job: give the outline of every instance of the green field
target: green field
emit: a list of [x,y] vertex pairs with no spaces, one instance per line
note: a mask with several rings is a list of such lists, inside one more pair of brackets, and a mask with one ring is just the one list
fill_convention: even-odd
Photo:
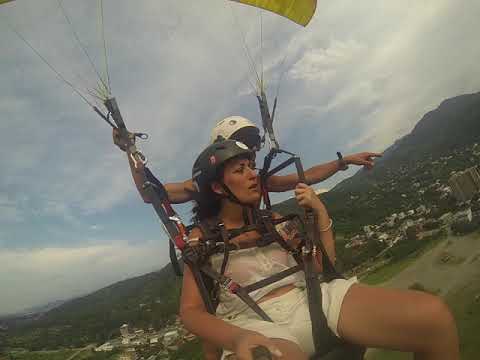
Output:
[[[461,360],[476,360],[480,358],[480,346],[478,329],[480,329],[480,236],[479,232],[465,236],[453,237],[429,245],[420,255],[387,265],[364,278],[363,281],[372,284],[386,281],[386,286],[392,286],[403,288],[409,288],[415,285],[420,288],[431,289],[439,293],[449,306],[456,320],[460,340]],[[368,351],[367,360],[414,360],[413,354],[373,349]],[[446,252],[452,255],[452,261],[446,265],[439,262],[439,257]],[[461,263],[456,259],[462,259]]]
[[0,354],[0,360],[66,360],[70,359],[75,360],[115,360],[118,356],[118,352],[94,352],[93,350],[89,349],[79,352],[80,349],[75,349],[73,350],[43,351],[35,351],[31,352],[23,351],[13,351],[9,353],[3,357]]

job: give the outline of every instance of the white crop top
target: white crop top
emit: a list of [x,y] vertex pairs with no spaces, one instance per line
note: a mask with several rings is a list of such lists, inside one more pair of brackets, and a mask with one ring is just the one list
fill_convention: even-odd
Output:
[[[228,262],[225,271],[225,276],[230,277],[241,286],[245,286],[259,281],[291,267],[297,264],[293,257],[279,245],[276,242],[264,247],[256,247],[238,250],[230,252]],[[235,295],[221,288],[219,296],[219,304],[215,313],[221,317],[237,314],[249,307]],[[305,279],[303,271],[300,271],[271,284],[249,293],[253,300],[257,301],[271,291],[286,285],[293,284],[298,287],[305,287]],[[209,257],[214,270],[219,271],[223,260],[223,254],[216,254]]]

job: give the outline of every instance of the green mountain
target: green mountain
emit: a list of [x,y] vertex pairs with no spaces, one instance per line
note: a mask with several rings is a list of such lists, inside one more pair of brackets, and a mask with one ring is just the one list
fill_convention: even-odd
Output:
[[[480,93],[452,97],[442,102],[439,107],[423,116],[411,132],[397,141],[384,151],[384,156],[377,161],[374,170],[360,170],[353,176],[341,182],[330,191],[322,195],[331,215],[335,220],[336,230],[347,235],[360,231],[361,226],[378,222],[392,213],[411,209],[428,202],[441,208],[449,204],[442,203],[437,193],[427,187],[436,181],[446,184],[451,172],[462,170],[468,167],[480,164],[479,152],[480,148],[473,149],[476,142],[480,143]],[[300,212],[293,198],[277,206],[280,212]],[[424,193],[419,192],[423,189]]]
[[[11,348],[19,347],[32,350],[55,349],[62,347],[80,347],[90,343],[101,343],[113,337],[119,337],[119,327],[126,322],[145,329],[151,326],[158,329],[164,326],[178,311],[178,302],[182,280],[176,277],[170,264],[159,271],[118,282],[86,296],[69,301],[58,307],[45,313],[39,318],[31,318],[27,320],[17,321],[10,319],[9,326],[3,346]],[[0,354],[2,345],[0,342]]]

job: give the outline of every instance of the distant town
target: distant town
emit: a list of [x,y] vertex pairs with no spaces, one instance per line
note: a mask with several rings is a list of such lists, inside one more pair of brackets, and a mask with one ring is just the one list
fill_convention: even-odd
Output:
[[[426,202],[406,210],[404,208],[386,217],[381,221],[375,224],[368,224],[364,225],[361,232],[355,234],[348,239],[345,248],[359,249],[366,245],[368,241],[378,241],[387,247],[375,256],[378,258],[396,244],[405,240],[420,240],[430,238],[441,234],[458,233],[467,228],[480,224],[480,169],[478,165],[459,171],[452,171],[447,182],[443,183],[438,179],[432,182],[424,182],[417,180],[412,181],[409,187],[412,191],[400,194],[402,198],[412,198],[421,199],[425,193],[433,194],[439,200],[450,199],[452,205],[448,210],[439,214],[437,205]],[[470,155],[470,162],[480,163],[480,147],[477,143],[463,150]],[[432,162],[431,166],[444,166],[458,153],[450,156],[444,156]],[[400,179],[393,179],[383,185],[391,191],[395,191],[395,186]],[[370,267],[360,266],[352,271],[356,274],[371,271]],[[351,195],[353,201],[356,195]],[[380,262],[375,266],[382,266]]]
[[[178,350],[179,346],[196,338],[193,334],[188,332],[183,326],[178,315],[173,323],[158,331],[152,328],[145,330],[132,327],[128,324],[124,324],[120,327],[119,332],[120,336],[109,341],[95,348],[95,352],[110,352],[115,350],[120,351],[117,360],[156,360],[169,359],[169,352],[173,352]],[[145,358],[144,353],[150,354]]]

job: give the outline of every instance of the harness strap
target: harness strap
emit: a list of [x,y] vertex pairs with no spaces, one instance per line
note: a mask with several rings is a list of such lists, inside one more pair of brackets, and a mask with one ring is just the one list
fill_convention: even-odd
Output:
[[229,257],[229,237],[223,223],[218,223],[217,227],[218,226],[220,230],[220,234],[223,242],[225,246],[224,247],[224,251],[223,253],[224,255],[221,267],[221,271],[220,272],[222,276],[225,272],[226,267]]
[[183,274],[175,252],[175,246],[181,250],[185,247],[187,237],[186,233],[186,229],[179,219],[176,213],[170,204],[166,190],[162,184],[151,172],[148,167],[144,167],[144,174],[147,181],[143,185],[150,199],[155,211],[160,219],[169,237],[170,243],[169,255],[174,271],[179,277]]
[[292,254],[292,255],[298,264],[302,264],[302,260],[298,251],[290,246],[277,231],[271,219],[271,211],[268,210],[262,211],[259,210],[260,218],[262,224],[265,229],[265,232],[267,239],[270,235],[283,249]]
[[237,296],[256,313],[265,321],[273,322],[271,318],[265,313],[253,299],[249,296],[247,291],[241,286],[230,278],[218,273],[208,265],[204,265],[200,267],[201,271],[208,276],[216,281],[223,288],[233,294]]
[[206,286],[205,281],[199,268],[197,264],[188,262],[188,264],[190,267],[196,283],[207,310],[211,314],[215,314],[216,307],[214,304]]
[[232,229],[230,229],[228,230],[229,238],[231,239],[246,232],[248,232],[258,230],[258,225],[247,225],[240,228]]
[[303,267],[301,265],[297,265],[292,267],[275,274],[269,277],[248,285],[243,287],[244,290],[248,293],[254,291],[271,284],[291,275],[299,271],[303,270]]
[[249,217],[248,208],[244,206],[242,209],[242,214],[244,222],[245,225],[247,226],[251,224],[250,218]]

